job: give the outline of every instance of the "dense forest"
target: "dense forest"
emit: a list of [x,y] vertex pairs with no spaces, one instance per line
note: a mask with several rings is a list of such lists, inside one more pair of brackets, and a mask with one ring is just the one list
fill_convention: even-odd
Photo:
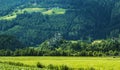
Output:
[[[86,55],[93,56],[98,56],[115,55],[119,55],[119,48],[120,41],[119,43],[120,33],[120,10],[120,1],[118,0],[66,0],[21,0],[17,1],[15,0],[0,0],[0,51],[1,55],[52,55],[77,56],[88,56]],[[32,48],[28,47],[32,46]],[[23,51],[23,53],[20,52]],[[62,36],[62,41],[61,39]],[[49,54],[47,53],[50,52]]]
[[100,41],[102,42],[97,43],[93,43],[89,44],[84,42],[78,41],[76,43],[72,43],[69,41],[62,40],[64,41],[60,41],[62,42],[58,44],[61,44],[58,46],[50,46],[45,43],[43,43],[45,44],[41,46],[43,47],[40,46],[36,48],[30,47],[32,48],[17,49],[13,51],[13,50],[8,49],[4,49],[0,50],[0,56],[120,56],[120,43],[116,42],[117,41],[105,40]]
[[[15,15],[10,13],[14,12],[16,13],[16,12],[25,8],[44,8],[48,10],[57,7],[58,9],[60,8],[65,9],[65,13],[63,14],[54,14],[56,12],[52,11],[53,14],[51,15],[47,14],[46,15],[40,12],[34,12],[34,11],[30,13],[27,11],[25,11],[21,14],[17,14],[16,18],[11,20],[0,19],[0,34],[3,34],[15,36],[17,38],[23,43],[28,46],[31,46],[39,44],[48,39],[52,37],[53,37],[54,34],[58,32],[62,34],[65,39],[70,40],[83,40],[88,41],[89,39],[94,40],[99,39],[103,39],[115,37],[119,38],[118,37],[120,32],[119,25],[120,21],[119,20],[119,7],[120,3],[119,0],[101,0],[103,1],[97,0],[90,0],[92,1],[86,0],[64,0],[66,1],[60,0],[18,0],[20,1],[11,0],[3,0],[5,1],[0,1],[2,5],[0,10],[2,10],[1,13],[1,18],[5,18],[3,17],[8,14],[11,14],[7,16],[10,18],[10,16]],[[12,5],[11,2],[11,1],[12,1]],[[3,5],[2,4],[6,3]]]
[[[66,40],[61,37],[61,35],[57,34],[60,36],[56,36],[56,35],[52,38],[48,40],[47,40],[41,44],[36,46],[37,47],[21,47],[20,49],[21,43],[17,42],[19,43],[14,42],[14,39],[9,42],[10,41],[3,40],[3,41],[0,39],[2,41],[0,42],[5,42],[4,44],[6,45],[4,46],[9,45],[8,47],[4,47],[4,48],[1,47],[0,54],[0,56],[120,56],[120,41],[118,37],[118,39],[114,39],[113,37],[113,39],[101,40],[96,40],[92,42],[88,42],[90,43],[83,41],[80,40],[76,41],[70,40]],[[16,46],[13,44],[11,45],[11,41],[13,43],[16,43],[19,48],[15,49],[15,50],[10,47],[11,46]],[[1,45],[4,43],[0,43],[0,46],[3,46]],[[4,35],[3,37],[1,36],[0,38],[2,37],[3,39]],[[9,38],[8,36],[7,40]]]

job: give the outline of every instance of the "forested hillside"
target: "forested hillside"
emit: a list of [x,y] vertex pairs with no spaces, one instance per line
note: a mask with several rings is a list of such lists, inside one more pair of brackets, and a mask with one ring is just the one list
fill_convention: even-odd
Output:
[[35,45],[39,44],[48,39],[52,38],[56,33],[60,33],[63,37],[64,39],[71,40],[81,40],[90,42],[93,40],[99,39],[114,38],[112,37],[117,38],[119,37],[120,29],[120,19],[119,21],[120,15],[120,4],[119,0],[73,0],[75,1],[71,0],[17,0],[19,1],[13,0],[0,0],[0,34],[8,35],[16,37],[20,42],[28,46]]

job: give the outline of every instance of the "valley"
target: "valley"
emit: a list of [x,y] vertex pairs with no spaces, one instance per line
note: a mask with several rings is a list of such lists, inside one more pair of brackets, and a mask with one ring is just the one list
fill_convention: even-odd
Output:
[[119,70],[120,68],[120,34],[120,1],[118,0],[0,0],[0,70]]

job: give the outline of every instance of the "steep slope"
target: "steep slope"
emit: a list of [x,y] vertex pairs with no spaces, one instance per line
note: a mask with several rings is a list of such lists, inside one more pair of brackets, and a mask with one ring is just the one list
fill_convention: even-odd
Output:
[[[3,16],[7,15],[7,17],[4,17],[1,15],[2,18],[6,18],[1,20],[0,21],[0,34],[6,34],[16,36],[19,40],[27,45],[35,45],[40,43],[52,37],[55,33],[59,33],[62,34],[65,39],[72,40],[85,40],[90,41],[96,39],[104,39],[110,36],[115,36],[110,33],[117,35],[116,34],[120,34],[118,33],[120,32],[114,33],[117,29],[119,32],[119,26],[120,28],[119,21],[119,15],[120,13],[119,8],[119,4],[118,0],[73,0],[75,1],[71,0],[19,0],[21,1],[17,1],[13,2],[15,3],[14,7],[11,6],[12,10],[13,8],[12,12],[10,11],[6,12],[8,13]],[[43,8],[47,11],[38,11],[40,12],[30,9],[32,8]],[[16,15],[13,20],[6,20],[7,18],[8,17],[13,16]],[[64,10],[64,13],[60,14],[60,13],[58,9]],[[18,10],[21,10],[22,12],[21,14]],[[7,0],[4,2],[8,3]]]
[[115,5],[112,11],[111,17],[111,21],[109,25],[108,24],[108,29],[110,32],[110,37],[117,37],[118,39],[120,32],[120,1],[118,1]]
[[26,46],[24,45],[18,40],[14,37],[12,36],[4,35],[0,35],[0,49],[9,50],[7,49],[14,50],[20,48],[24,48]]
[[24,0],[17,0],[19,1],[15,0],[6,0],[2,1],[4,0],[0,0],[0,16],[3,16],[8,14],[12,12],[13,12],[13,11],[16,7],[26,3],[26,1]]

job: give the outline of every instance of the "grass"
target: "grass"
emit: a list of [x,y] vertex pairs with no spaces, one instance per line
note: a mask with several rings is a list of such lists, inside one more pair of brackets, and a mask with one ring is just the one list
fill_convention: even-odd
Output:
[[25,11],[32,13],[30,12],[42,12],[47,10],[44,8],[26,8],[22,10]]
[[65,9],[60,8],[58,9],[54,8],[52,9],[51,9],[47,11],[43,12],[43,14],[51,15],[54,14],[65,14]]
[[76,69],[81,68],[87,68],[85,69],[89,68],[89,69],[93,67],[94,68],[97,70],[119,70],[120,68],[120,64],[119,66],[120,62],[120,58],[106,57],[0,57],[0,61],[5,61],[18,62],[23,63],[28,65],[37,66],[35,65],[39,62],[43,65],[47,66],[51,64],[54,65],[65,65],[71,68],[78,68]]
[[18,15],[14,15],[10,16],[8,15],[6,16],[0,17],[0,20],[11,20],[16,18],[17,16]]
[[60,14],[64,14],[66,10],[61,8],[53,8],[48,10],[45,8],[25,8],[23,9],[19,10],[21,9],[17,9],[13,12],[12,13],[5,16],[1,16],[0,19],[1,20],[12,20],[16,18],[18,14],[24,14],[24,12],[32,13],[33,12],[40,12],[45,15],[51,15],[56,14],[56,15]]
[[42,69],[34,67],[24,67],[11,65],[2,63],[0,63],[0,70],[44,70],[46,69]]

